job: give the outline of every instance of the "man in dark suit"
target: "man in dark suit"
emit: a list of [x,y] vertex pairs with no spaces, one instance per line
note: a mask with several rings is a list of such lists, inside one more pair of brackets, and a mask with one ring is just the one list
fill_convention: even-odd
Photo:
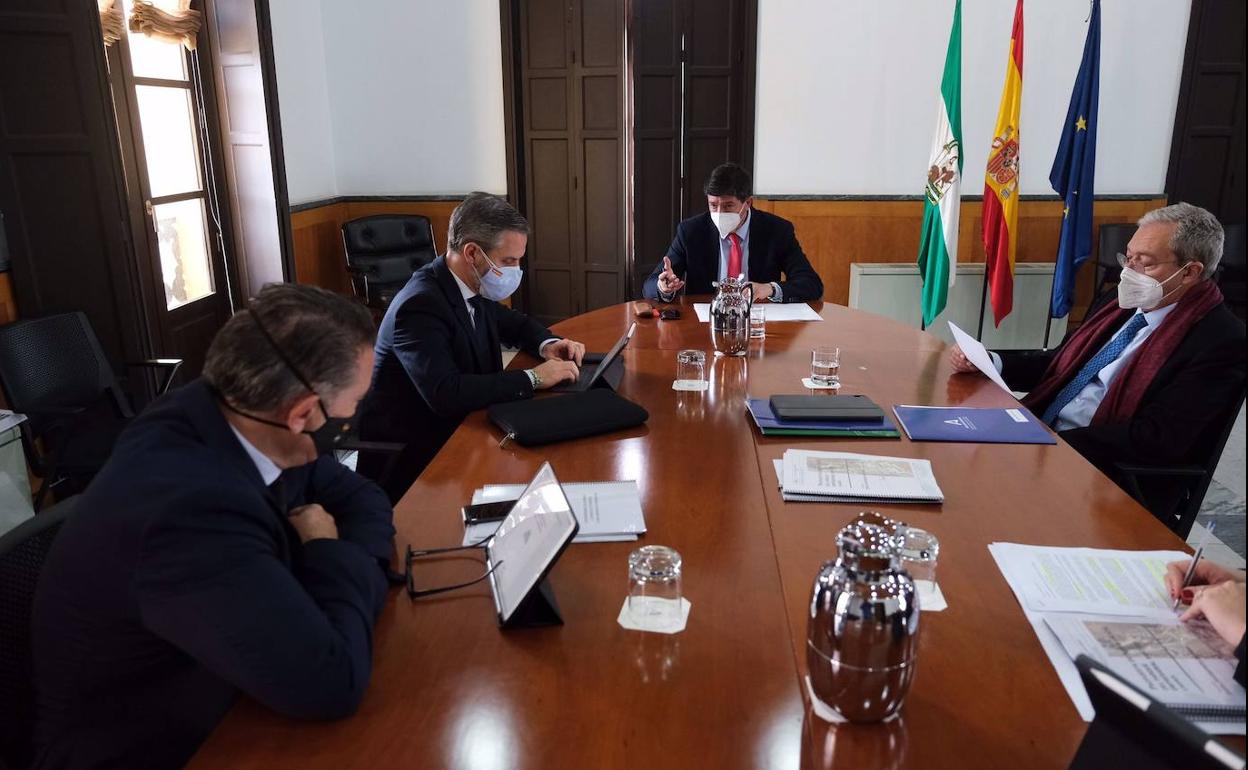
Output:
[[[1215,217],[1205,209],[1182,203],[1151,211],[1139,220],[1139,229],[1119,258],[1124,268],[1116,299],[1091,308],[1083,324],[1054,350],[992,353],[1005,381],[1015,390],[1030,391],[1022,403],[1057,431],[1062,438],[1126,490],[1131,486],[1117,463],[1152,465],[1204,464],[1212,450],[1210,443],[1243,402],[1246,375],[1245,328],[1223,301],[1220,290],[1211,280],[1222,254],[1223,230]],[[1151,479],[1142,484],[1145,505],[1164,519],[1182,499],[1185,483],[1180,479]],[[950,354],[954,369],[964,372],[976,370],[956,346]]]
[[372,321],[365,309],[352,301],[313,287],[274,283],[220,330],[207,353],[204,377],[162,398],[123,432],[111,457],[82,496],[54,543],[42,571],[34,602],[32,633],[36,701],[35,768],[181,768],[241,692],[284,715],[306,719],[336,719],[356,711],[371,674],[372,630],[387,594],[386,569],[394,548],[391,509],[380,488],[337,463],[330,452],[367,389],[372,360]]
[[[560,338],[536,321],[499,303],[517,289],[522,275],[520,264],[527,244],[528,222],[502,198],[476,191],[451,213],[447,253],[416,272],[392,301],[378,331],[372,386],[363,408],[361,431],[363,439],[406,443],[406,448],[397,459],[366,452],[361,454],[359,471],[382,485],[392,502],[398,501],[468,413],[496,403],[532,397],[533,392],[577,379],[585,348],[581,343]],[[533,369],[503,371],[500,342],[516,347],[544,361]]]
[[671,301],[682,288],[692,294],[708,294],[714,291],[711,283],[744,274],[753,285],[754,299],[775,302],[807,302],[821,299],[824,285],[800,248],[791,223],[772,214],[755,210],[752,204],[752,182],[747,170],[734,163],[727,163],[715,168],[704,186],[709,212],[681,221],[667,254],[645,281],[642,295],[649,300]]

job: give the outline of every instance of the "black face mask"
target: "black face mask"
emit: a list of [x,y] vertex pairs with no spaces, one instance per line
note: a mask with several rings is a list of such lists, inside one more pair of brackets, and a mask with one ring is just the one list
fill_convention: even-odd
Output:
[[[317,395],[318,405],[325,419],[321,426],[313,430],[303,430],[304,434],[310,436],[318,456],[334,452],[341,444],[354,439],[354,417],[331,417],[320,396],[310,383],[284,353],[261,323],[254,312],[248,311],[257,328],[289,371],[310,391]],[[221,400],[225,407],[239,415],[260,423],[288,430],[287,425],[241,411],[222,398]]]

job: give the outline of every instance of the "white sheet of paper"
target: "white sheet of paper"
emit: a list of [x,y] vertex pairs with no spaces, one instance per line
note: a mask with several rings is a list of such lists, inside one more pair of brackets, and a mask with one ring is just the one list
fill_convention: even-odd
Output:
[[[573,543],[633,541],[647,531],[638,488],[635,480],[611,482],[574,482],[561,485],[580,525],[580,530]],[[475,490],[472,499],[473,504],[517,499],[524,489],[524,485],[494,484]],[[485,522],[466,527],[462,544],[469,545],[487,539],[498,527],[498,522]]]
[[[820,321],[824,319],[809,304],[803,303],[778,304],[763,303],[759,305],[766,308],[765,318],[767,322],[804,321]],[[709,323],[710,317],[710,303],[695,303],[694,308],[699,322]]]
[[997,370],[983,344],[976,340],[951,321],[948,323],[955,340],[967,359],[991,380],[1009,394],[1014,395]]
[[1167,562],[1190,558],[1180,551],[1140,551],[1032,546],[1009,543],[994,543],[991,547],[1001,569],[1022,604],[1029,609],[1041,612],[1076,612],[1100,615],[1116,615],[1173,619],[1172,601],[1163,585]]

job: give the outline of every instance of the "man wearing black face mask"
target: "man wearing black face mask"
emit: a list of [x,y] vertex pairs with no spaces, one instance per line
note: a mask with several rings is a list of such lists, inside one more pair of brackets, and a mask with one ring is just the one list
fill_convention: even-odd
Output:
[[311,287],[277,283],[268,287],[220,330],[207,355],[203,378],[171,393],[151,407],[122,434],[111,458],[83,495],[53,545],[39,581],[32,624],[36,698],[35,768],[171,768],[183,765],[241,692],[282,714],[305,719],[334,719],[354,713],[370,680],[372,629],[387,595],[386,569],[394,549],[391,508],[379,487],[341,466],[327,450],[348,433],[353,414],[368,388],[374,330],[367,310],[345,298]]

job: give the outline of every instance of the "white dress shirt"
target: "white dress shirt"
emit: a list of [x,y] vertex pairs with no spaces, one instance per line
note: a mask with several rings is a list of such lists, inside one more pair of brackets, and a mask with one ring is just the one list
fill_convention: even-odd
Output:
[[[1114,378],[1144,343],[1149,336],[1164,320],[1174,308],[1175,303],[1150,311],[1137,310],[1137,314],[1143,314],[1146,325],[1140,329],[1119,357],[1104,367],[1058,414],[1054,426],[1055,431],[1061,431],[1088,426]],[[1003,368],[1001,358],[993,352],[992,358],[999,371]],[[1116,335],[1116,331],[1097,352],[1110,344]]]
[[255,465],[265,485],[270,486],[277,480],[281,473],[281,469],[266,455],[245,438],[243,434],[232,425],[229,426],[250,458]]

